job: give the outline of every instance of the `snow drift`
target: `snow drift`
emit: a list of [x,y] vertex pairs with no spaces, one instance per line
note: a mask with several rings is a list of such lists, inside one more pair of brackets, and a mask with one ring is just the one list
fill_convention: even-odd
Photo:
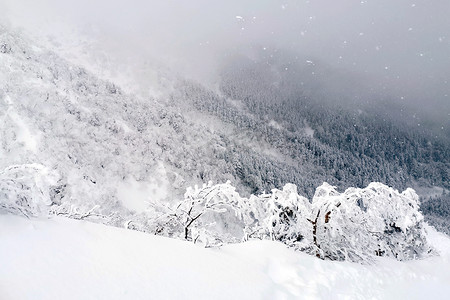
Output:
[[441,254],[422,260],[400,262],[387,258],[378,258],[377,264],[368,266],[346,262],[323,261],[311,256],[289,250],[282,243],[267,241],[252,241],[242,244],[228,245],[219,249],[206,249],[189,243],[112,227],[64,218],[42,219],[27,219],[18,216],[0,215],[0,298],[12,300],[29,299],[276,299],[446,299],[450,290],[450,239],[429,227],[429,241]]

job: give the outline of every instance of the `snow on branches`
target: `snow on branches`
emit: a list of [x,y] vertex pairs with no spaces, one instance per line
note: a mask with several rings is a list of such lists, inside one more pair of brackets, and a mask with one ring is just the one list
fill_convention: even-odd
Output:
[[50,206],[58,201],[58,195],[60,191],[58,184],[60,177],[57,172],[39,164],[25,164],[21,165],[12,165],[0,172],[0,210],[4,210],[11,213],[23,215],[29,217],[47,214]]
[[263,206],[263,213],[259,213],[259,219],[260,225],[265,233],[270,239],[280,241],[291,246],[301,249],[309,247],[312,235],[307,220],[311,209],[308,199],[298,195],[296,186],[292,184],[286,184],[283,188],[283,190],[273,189],[271,194],[264,194],[254,199],[254,207]]
[[201,187],[188,188],[184,196],[184,200],[172,205],[167,205],[157,202],[151,205],[153,210],[157,216],[150,225],[151,231],[157,234],[173,237],[181,238],[195,242],[200,242],[207,246],[213,246],[220,245],[224,242],[235,242],[239,241],[239,231],[234,229],[244,226],[249,217],[245,215],[246,210],[244,201],[235,190],[235,188],[228,183],[213,185],[210,183]]
[[200,241],[209,246],[235,242],[252,238],[270,239],[282,242],[289,246],[316,256],[322,259],[337,260],[344,260],[369,263],[377,256],[386,256],[401,260],[415,259],[430,251],[426,238],[422,215],[419,210],[418,196],[411,188],[401,193],[380,183],[372,183],[364,189],[350,188],[341,194],[332,186],[326,183],[317,188],[311,204],[306,198],[298,195],[296,186],[292,184],[285,185],[283,190],[273,189],[272,193],[242,198],[228,182],[226,184],[208,185],[188,189],[183,201],[166,207],[157,203],[153,203],[154,210],[159,213],[153,224],[153,233],[180,238],[196,242]]
[[401,193],[380,183],[372,183],[364,189],[350,188],[343,193],[338,193],[333,187],[325,183],[317,189],[312,202],[312,212],[313,238],[315,250],[318,257],[334,260],[349,260],[354,261],[369,260],[374,256],[387,256],[402,260],[412,259],[418,257],[428,250],[425,231],[423,225],[423,217],[419,210],[418,196],[412,189],[408,189]]

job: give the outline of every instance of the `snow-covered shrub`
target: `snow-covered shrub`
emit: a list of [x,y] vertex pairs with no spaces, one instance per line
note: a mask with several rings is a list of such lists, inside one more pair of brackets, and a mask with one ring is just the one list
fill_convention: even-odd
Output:
[[216,245],[224,243],[237,242],[251,238],[266,238],[279,241],[299,249],[310,247],[312,237],[309,223],[306,218],[310,211],[310,205],[307,199],[298,195],[296,185],[288,184],[282,190],[274,189],[271,194],[264,194],[257,196],[252,195],[249,199],[240,196],[231,185],[227,183],[214,185],[210,183],[201,187],[188,188],[183,201],[170,205],[164,205],[160,203],[153,203],[152,208],[157,216],[150,226],[150,231],[160,235],[176,237],[197,242],[202,242],[207,245]]
[[0,209],[10,213],[24,215],[28,217],[48,214],[49,209],[52,204],[58,204],[62,196],[63,187],[59,183],[60,177],[57,172],[39,164],[25,164],[10,166],[0,172]]
[[245,211],[242,199],[231,184],[227,183],[214,185],[211,183],[200,188],[198,186],[188,188],[184,196],[184,200],[178,203],[171,205],[164,205],[160,203],[153,203],[152,207],[157,216],[150,226],[151,230],[156,234],[181,238],[195,242],[200,242],[208,246],[219,245],[223,243],[237,242],[241,240],[244,234],[244,225],[246,217],[244,215]]
[[273,189],[271,194],[267,195],[263,195],[261,200],[265,200],[264,207],[264,217],[261,224],[268,234],[270,239],[280,241],[290,246],[293,246],[299,249],[304,249],[309,247],[312,238],[311,227],[307,220],[311,209],[309,201],[305,198],[298,195],[296,186],[292,184],[286,184],[283,188],[283,190]]
[[344,194],[348,197],[352,197],[361,208],[365,215],[366,225],[368,233],[376,237],[378,244],[376,255],[392,257],[398,260],[406,260],[415,258],[430,250],[426,240],[426,233],[424,227],[423,216],[419,210],[419,198],[415,191],[409,188],[401,193],[394,189],[380,183],[371,183],[366,189],[348,189]]
[[367,260],[375,254],[376,240],[374,236],[367,231],[365,215],[357,203],[357,199],[338,193],[334,187],[326,183],[317,188],[313,199],[311,215],[309,220],[312,225],[313,243],[314,248],[313,253],[318,257],[333,260],[345,260],[358,261]]
[[215,185],[209,184],[202,187],[188,188],[182,201],[166,206],[158,202],[152,205],[156,219],[149,221],[149,230],[144,230],[142,226],[133,225],[133,228],[167,236],[203,243],[208,246],[234,242],[251,238],[269,239],[279,241],[298,250],[307,252],[323,259],[352,261],[357,262],[372,262],[376,256],[386,256],[401,260],[413,259],[428,251],[422,215],[419,211],[418,195],[410,188],[402,193],[380,183],[371,183],[366,189],[350,188],[343,193],[339,193],[336,188],[326,183],[316,189],[312,204],[305,198],[298,195],[296,185],[286,184],[282,190],[275,189],[269,194],[253,195],[248,198],[241,197],[228,182]]
[[426,242],[426,235],[423,225],[423,217],[419,210],[418,196],[412,189],[408,189],[402,193],[380,183],[372,183],[365,189],[349,188],[342,194],[337,192],[334,187],[325,183],[317,189],[313,201],[310,221],[313,226],[313,238],[315,253],[318,257],[334,260],[367,261],[372,259],[376,256],[387,256],[402,260],[412,259],[418,257],[429,249]]

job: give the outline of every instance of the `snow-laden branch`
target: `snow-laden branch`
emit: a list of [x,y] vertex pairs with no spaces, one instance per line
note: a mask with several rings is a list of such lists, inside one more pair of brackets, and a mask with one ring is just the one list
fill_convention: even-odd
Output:
[[[273,189],[272,193],[246,198],[240,196],[228,182],[224,184],[188,188],[184,200],[175,204],[165,212],[162,208],[154,223],[155,233],[203,243],[208,245],[247,240],[254,237],[280,241],[296,249],[304,251],[323,259],[371,262],[377,256],[386,256],[401,260],[417,258],[431,251],[427,243],[422,214],[419,210],[418,196],[411,188],[401,193],[380,183],[372,183],[364,189],[350,188],[340,194],[333,186],[325,183],[317,189],[312,201],[298,195],[296,185],[288,184],[281,190]],[[161,204],[153,204],[157,207],[164,208]]]

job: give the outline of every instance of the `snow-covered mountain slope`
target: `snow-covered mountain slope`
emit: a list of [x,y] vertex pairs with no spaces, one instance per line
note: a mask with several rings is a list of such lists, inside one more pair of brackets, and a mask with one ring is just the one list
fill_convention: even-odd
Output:
[[[37,163],[56,171],[62,176],[59,185],[63,201],[86,209],[99,204],[101,212],[108,214],[112,211],[125,215],[130,211],[142,212],[146,207],[149,196],[156,201],[175,198],[190,184],[199,182],[202,173],[213,173],[206,180],[214,175],[217,162],[211,153],[218,147],[225,147],[223,139],[199,119],[187,120],[179,108],[170,105],[167,99],[144,98],[127,94],[112,82],[102,80],[80,67],[71,64],[56,54],[19,33],[4,27],[0,27],[0,129],[1,133],[0,170],[12,165],[32,164]],[[233,179],[221,173],[216,180]]]
[[250,299],[447,299],[450,292],[450,239],[446,236],[428,227],[430,242],[441,254],[418,261],[400,262],[390,259],[381,259],[374,265],[362,265],[346,262],[323,261],[311,256],[286,249],[281,243],[266,241],[252,241],[242,244],[230,245],[217,249],[205,249],[189,243],[112,227],[62,218],[42,219],[28,219],[16,216],[0,215],[0,298],[12,300],[25,299]]
[[[60,49],[55,52],[47,42],[42,44],[6,27],[0,27],[0,170],[12,165],[39,164],[59,173],[58,196],[65,204],[74,205],[86,211],[97,205],[100,213],[109,215],[112,211],[125,218],[134,212],[143,213],[148,206],[148,201],[174,200],[182,194],[187,186],[209,181],[222,182],[230,179],[239,192],[256,194],[283,186],[289,182],[296,184],[302,194],[312,196],[316,187],[326,181],[342,189],[351,186],[363,187],[376,180],[399,189],[418,183],[443,195],[448,185],[449,150],[447,140],[429,136],[388,120],[384,114],[341,109],[322,102],[317,95],[308,93],[308,89],[321,89],[312,85],[307,88],[297,84],[308,69],[301,65],[295,67],[298,74],[286,72],[282,62],[272,61],[268,67],[263,61],[245,59],[225,67],[218,90],[172,75],[165,79],[164,90],[155,97],[144,96],[150,93],[129,94],[116,84],[98,77],[119,78],[108,73],[126,69],[127,60],[115,70],[107,70],[115,63],[105,62],[106,72],[99,71],[104,65],[93,65],[87,69],[71,63],[60,55],[74,56]],[[427,215],[437,214],[442,229],[448,229],[448,221],[440,205],[428,205]],[[144,66],[141,81],[153,83]],[[89,60],[75,56],[72,61],[86,65]],[[129,80],[118,80],[130,92]],[[443,206],[448,206],[448,198],[442,198]],[[71,52],[87,51],[74,47]]]

